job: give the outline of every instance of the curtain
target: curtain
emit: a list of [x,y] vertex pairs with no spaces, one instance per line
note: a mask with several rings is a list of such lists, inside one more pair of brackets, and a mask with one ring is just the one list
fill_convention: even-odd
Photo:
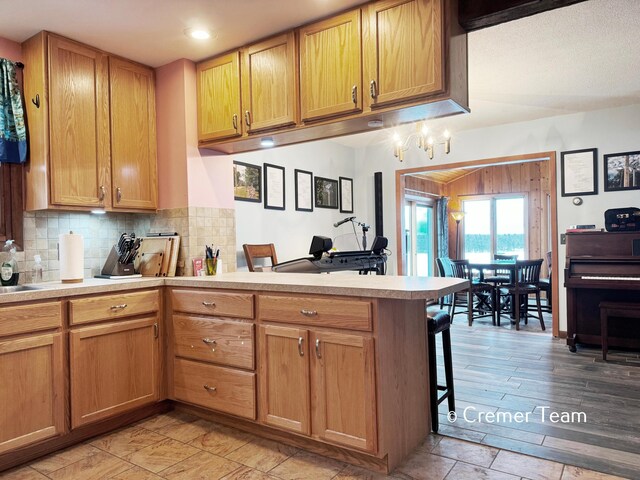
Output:
[[436,202],[437,247],[436,257],[449,257],[448,244],[448,198],[443,196],[439,198]]
[[27,154],[27,142],[22,99],[18,83],[16,77],[16,68],[15,63],[7,59],[0,59],[0,163],[25,163]]

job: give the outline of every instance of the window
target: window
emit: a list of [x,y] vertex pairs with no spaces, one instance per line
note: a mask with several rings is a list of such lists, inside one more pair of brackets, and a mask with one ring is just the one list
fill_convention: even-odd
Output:
[[519,259],[525,259],[527,255],[526,220],[527,200],[525,195],[514,196],[510,196],[474,197],[468,197],[461,200],[464,212],[462,241],[463,257],[473,262],[487,262],[493,260],[495,254],[517,255]]
[[434,220],[433,207],[425,202],[417,200],[407,200],[405,204],[404,214],[406,263],[407,267],[406,271],[408,275],[415,276],[429,276],[433,274],[434,254]]

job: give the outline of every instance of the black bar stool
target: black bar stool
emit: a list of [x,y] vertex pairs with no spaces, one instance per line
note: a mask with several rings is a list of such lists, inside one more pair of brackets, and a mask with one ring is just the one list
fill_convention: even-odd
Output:
[[[441,311],[431,317],[427,316],[428,332],[429,380],[431,416],[432,418],[432,429],[434,433],[438,432],[439,425],[438,414],[438,405],[448,398],[448,403],[449,411],[455,411],[454,385],[453,374],[451,344],[450,327],[451,323],[449,314]],[[442,332],[442,339],[446,385],[442,386],[438,384],[437,377],[436,352],[436,335]],[[445,392],[441,397],[437,397],[440,390]]]

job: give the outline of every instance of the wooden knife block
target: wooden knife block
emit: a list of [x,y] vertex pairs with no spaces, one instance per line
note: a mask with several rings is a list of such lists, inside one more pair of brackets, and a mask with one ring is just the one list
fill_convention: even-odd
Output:
[[119,276],[133,275],[135,272],[133,263],[123,264],[119,263],[118,260],[119,256],[116,249],[115,244],[111,250],[101,272],[102,275]]

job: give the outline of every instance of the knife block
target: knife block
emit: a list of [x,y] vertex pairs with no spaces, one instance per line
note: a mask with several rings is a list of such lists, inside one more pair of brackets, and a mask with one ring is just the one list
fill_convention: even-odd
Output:
[[135,272],[133,263],[123,264],[119,263],[118,259],[119,257],[115,245],[114,245],[111,250],[107,259],[102,269],[101,274],[107,276],[120,276],[133,275]]

